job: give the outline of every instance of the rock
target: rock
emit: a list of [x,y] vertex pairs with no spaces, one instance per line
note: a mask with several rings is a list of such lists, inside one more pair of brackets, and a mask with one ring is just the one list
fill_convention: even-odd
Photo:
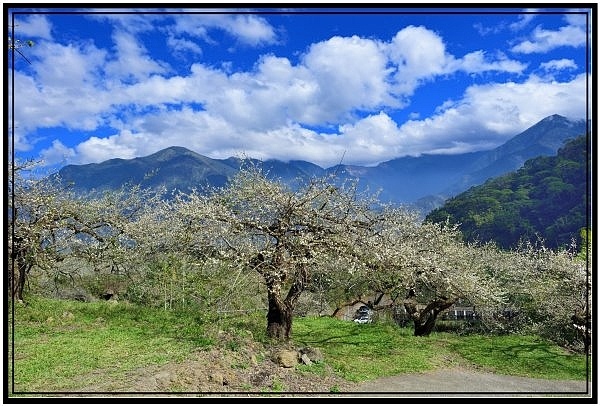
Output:
[[164,388],[168,388],[172,380],[172,376],[170,372],[166,371],[162,371],[155,375],[154,377],[158,386]]
[[229,385],[233,382],[235,382],[235,375],[231,373],[224,371],[226,372],[220,371],[216,371],[209,374],[208,378],[209,382],[214,383],[220,386],[225,386]]
[[318,348],[309,347],[305,347],[301,349],[300,348],[299,353],[302,355],[306,355],[310,361],[318,363],[323,362],[324,358],[323,354],[322,353]]
[[312,365],[313,363],[310,359],[307,354],[302,354],[301,357],[301,361],[306,365]]
[[209,379],[210,381],[219,385],[222,386],[225,384],[225,380],[224,376],[220,373],[218,372],[214,372],[209,375]]
[[277,352],[275,358],[277,364],[283,367],[288,368],[292,368],[298,364],[298,353],[293,350],[282,349]]

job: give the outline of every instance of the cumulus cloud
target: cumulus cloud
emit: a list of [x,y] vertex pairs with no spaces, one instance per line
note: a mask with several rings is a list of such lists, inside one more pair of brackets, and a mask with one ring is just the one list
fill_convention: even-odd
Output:
[[64,164],[68,162],[72,162],[72,159],[76,157],[75,150],[66,146],[59,140],[54,140],[50,148],[43,149],[40,154],[43,163],[58,164]]
[[[586,108],[585,94],[586,90],[586,75],[582,74],[568,82],[547,81],[534,75],[522,83],[511,82],[469,86],[462,98],[455,102],[446,103],[429,122],[428,129],[438,129],[431,134],[440,144],[440,149],[444,142],[454,137],[472,145],[473,150],[483,145],[476,146],[472,143],[483,142],[493,146],[505,141],[508,136],[516,135],[538,121],[552,114],[559,114],[569,117],[582,117]],[[544,100],[544,103],[531,103],[531,100]],[[444,128],[454,129],[448,131],[448,135],[444,135]]]
[[458,58],[448,53],[441,37],[436,33],[421,26],[409,26],[398,32],[388,46],[391,62],[397,65],[395,88],[402,94],[411,95],[422,81],[430,80],[436,76],[453,74],[458,71],[469,73],[480,73],[490,71],[497,71],[515,73],[521,73],[528,65],[508,58],[501,54],[496,58],[489,57],[483,50],[477,50]]
[[65,45],[54,42],[44,42],[32,48],[33,60],[32,66],[35,71],[36,80],[44,87],[51,88],[55,91],[72,91],[83,86],[89,86],[90,90],[99,83],[98,77],[108,55],[106,51],[98,48],[91,42],[72,43]]
[[15,122],[22,130],[33,131],[38,128],[61,126],[72,128],[94,130],[102,120],[102,114],[108,111],[111,105],[110,96],[99,87],[98,70],[104,64],[106,53],[90,43],[63,45],[46,41],[31,49],[33,54],[31,68],[34,72],[33,77],[19,71],[14,72],[15,87],[14,98]]
[[[326,166],[335,165],[344,155],[344,162],[371,165],[403,155],[417,155],[424,152],[455,153],[493,147],[546,116],[555,113],[576,117],[585,111],[585,75],[562,84],[534,76],[520,77],[528,65],[500,53],[471,50],[463,55],[452,55],[439,34],[422,26],[407,26],[390,38],[377,39],[354,36],[336,36],[311,44],[295,60],[273,54],[262,54],[251,69],[234,71],[196,61],[186,70],[178,71],[151,56],[135,30],[126,30],[119,24],[112,33],[113,48],[101,49],[91,42],[48,43],[36,50],[32,75],[16,71],[15,84],[19,90],[15,100],[16,121],[26,131],[61,126],[90,132],[91,137],[71,148],[57,142],[42,152],[47,161],[83,163],[146,155],[172,145],[180,145],[217,159],[245,153],[256,158],[305,159]],[[196,41],[212,41],[209,30],[219,28],[236,37],[238,44],[256,46],[277,41],[275,30],[259,16],[204,15],[200,18],[180,16],[164,27],[165,43],[171,45],[171,51],[184,50],[200,55],[202,50]],[[423,117],[414,111],[409,121],[401,125],[394,118],[396,112],[409,105],[411,97],[420,86],[441,76],[448,77],[458,72],[475,75],[492,72],[514,75],[522,81],[469,86],[463,95],[439,105],[432,117]],[[548,61],[543,70],[570,68],[568,60]],[[94,132],[101,126],[111,128],[111,136],[101,136]],[[31,141],[20,137],[16,140],[24,146]]]
[[527,64],[514,60],[508,59],[505,55],[501,54],[495,59],[490,58],[484,51],[479,50],[467,54],[463,57],[459,59],[449,58],[446,69],[449,72],[462,71],[468,73],[479,73],[492,71],[514,73],[521,73],[527,66]]
[[312,45],[303,59],[303,65],[310,72],[317,87],[315,94],[320,113],[316,120],[322,120],[327,121],[338,118],[343,114],[356,109],[363,110],[369,110],[384,105],[396,105],[395,101],[389,92],[386,80],[390,71],[386,66],[387,61],[378,42],[353,36],[351,37],[334,37],[326,41]]
[[403,29],[396,34],[388,46],[388,51],[390,56],[390,60],[396,65],[397,71],[395,75],[396,83],[396,88],[399,92],[408,95],[412,95],[420,80],[428,79],[436,75],[447,73],[446,68],[448,61],[451,57],[446,53],[445,46],[440,36],[424,27],[409,26]]
[[[460,153],[493,148],[547,116],[556,113],[571,117],[580,117],[585,108],[585,101],[580,95],[585,93],[585,75],[581,75],[569,82],[559,83],[532,76],[522,83],[512,82],[470,86],[459,100],[447,102],[440,106],[434,115],[420,120],[414,118],[399,126],[386,112],[379,112],[340,126],[334,134],[325,134],[294,124],[280,125],[267,130],[242,130],[229,120],[206,111],[195,111],[188,107],[178,110],[166,110],[137,118],[129,126],[135,130],[125,130],[106,138],[93,137],[77,146],[73,159],[80,163],[97,162],[114,157],[129,158],[146,155],[172,145],[182,145],[200,153],[216,158],[245,154],[262,159],[272,158],[309,160],[325,167],[336,165],[343,155],[345,163],[371,165],[403,155],[418,155],[422,153]],[[531,99],[544,101],[544,103],[531,103]],[[62,147],[55,154],[61,156]]]
[[559,47],[567,46],[572,47],[580,47],[586,45],[587,35],[584,27],[576,25],[569,25],[558,28],[558,30],[548,30],[544,29],[540,26],[536,27],[531,35],[531,38],[521,42],[511,48],[511,52],[528,54],[535,53],[544,53]]

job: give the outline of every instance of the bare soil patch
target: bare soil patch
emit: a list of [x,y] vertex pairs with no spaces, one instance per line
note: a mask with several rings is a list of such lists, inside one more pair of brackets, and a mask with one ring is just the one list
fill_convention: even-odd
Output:
[[249,340],[234,350],[218,348],[193,353],[184,362],[172,362],[159,366],[155,365],[142,368],[126,373],[124,378],[111,379],[109,374],[98,372],[79,377],[82,387],[76,392],[133,392],[143,394],[144,392],[157,393],[200,395],[236,394],[291,393],[324,393],[349,391],[356,385],[335,375],[329,367],[325,366],[316,373],[301,370],[297,368],[286,368],[279,365],[273,360],[274,349],[269,349]]

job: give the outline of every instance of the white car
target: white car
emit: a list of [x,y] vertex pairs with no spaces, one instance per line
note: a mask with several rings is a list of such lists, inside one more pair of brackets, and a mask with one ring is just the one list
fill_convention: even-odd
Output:
[[371,309],[370,310],[368,306],[362,305],[357,311],[355,317],[353,321],[357,323],[362,324],[371,323],[372,321],[372,317],[373,313]]

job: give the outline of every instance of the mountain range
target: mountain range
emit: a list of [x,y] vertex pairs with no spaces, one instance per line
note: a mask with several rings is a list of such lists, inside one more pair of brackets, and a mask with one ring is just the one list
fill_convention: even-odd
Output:
[[[305,180],[335,173],[338,180],[358,179],[359,187],[381,192],[379,196],[382,201],[415,206],[425,213],[439,206],[448,198],[492,178],[518,169],[530,158],[554,155],[566,141],[586,133],[587,127],[585,120],[571,120],[559,115],[551,115],[492,150],[450,155],[423,154],[417,157],[408,156],[390,160],[373,167],[340,164],[329,168],[323,168],[310,162],[295,160],[286,162],[278,160],[259,161],[251,159],[254,164],[260,165],[270,178],[278,179],[294,187]],[[228,179],[240,170],[243,160],[238,158],[214,159],[201,155],[182,147],[173,146],[144,157],[129,159],[113,159],[99,163],[65,166],[58,173],[60,180],[70,185],[79,193],[115,189],[129,183],[151,188],[163,187],[187,191],[191,189],[225,185]]]

